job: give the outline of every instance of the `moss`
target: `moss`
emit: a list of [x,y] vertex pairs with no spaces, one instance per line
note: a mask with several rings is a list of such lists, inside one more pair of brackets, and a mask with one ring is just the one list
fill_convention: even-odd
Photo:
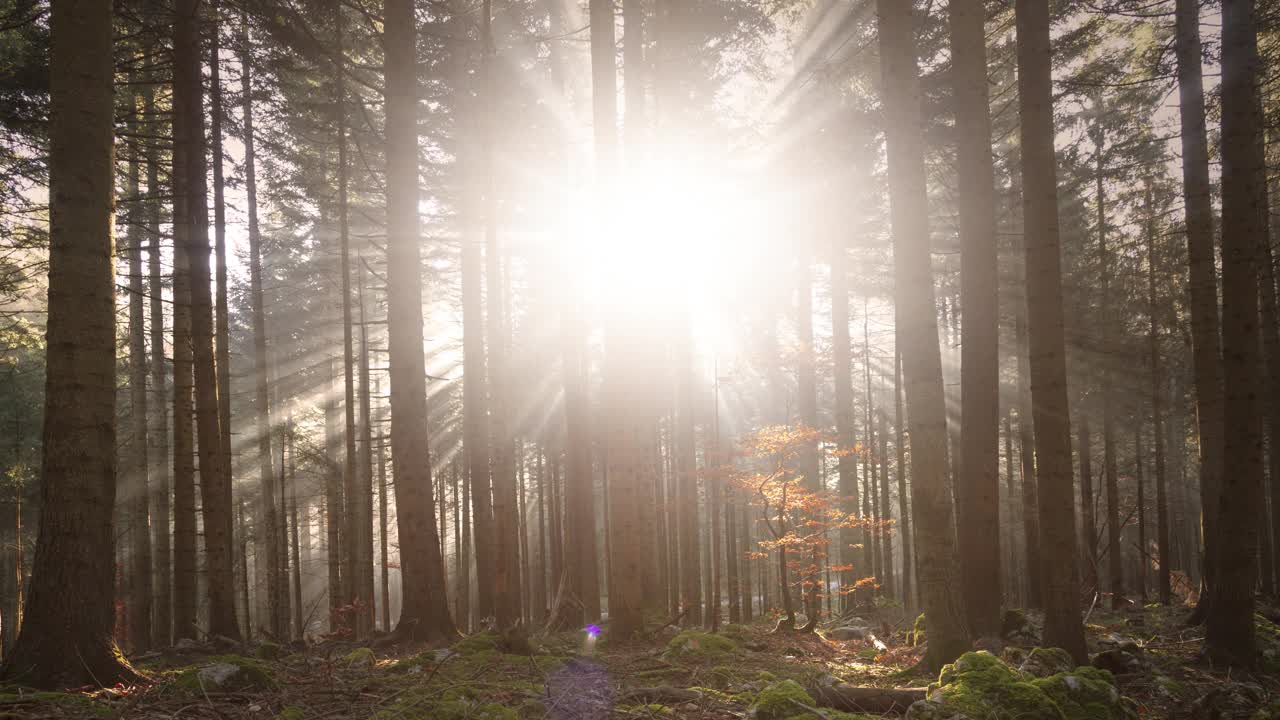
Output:
[[1111,672],[1091,667],[1081,667],[1072,671],[1032,680],[1031,684],[1041,689],[1059,708],[1067,720],[1127,720],[1138,717],[1123,699],[1116,687]]
[[874,648],[865,648],[857,653],[857,657],[863,660],[869,661],[873,661],[879,656],[879,651]]
[[286,706],[279,711],[275,716],[274,720],[305,720],[306,716],[306,712],[303,708],[296,706]]
[[688,630],[680,633],[669,642],[666,654],[669,658],[703,661],[727,659],[738,651],[737,643],[724,636],[698,631]]
[[784,720],[796,714],[798,708],[794,702],[799,702],[812,707],[816,702],[799,684],[792,680],[783,680],[766,687],[758,693],[749,710],[751,716],[757,720]]
[[918,646],[927,640],[926,619],[925,613],[921,613],[915,619],[912,630],[909,634],[909,639],[912,646]]
[[[1053,701],[1039,688],[1026,681],[1026,676],[1005,664],[988,652],[967,652],[954,663],[943,668],[937,686],[931,687],[931,696],[938,703],[973,720],[995,719],[997,712],[1024,720],[1064,720],[1064,716]],[[935,687],[941,690],[936,695],[932,692]]]
[[343,658],[343,663],[348,667],[364,667],[368,668],[376,665],[376,657],[371,649],[366,647],[361,647],[353,650]]
[[264,660],[276,660],[281,658],[284,654],[281,647],[277,644],[269,642],[263,642],[255,649],[255,657]]
[[461,655],[472,655],[482,653],[486,651],[497,651],[500,647],[500,638],[494,633],[485,631],[468,636],[460,640],[451,647],[453,651]]
[[[822,714],[829,720],[877,720],[877,718],[869,715],[851,713],[833,710],[823,709]],[[790,716],[785,720],[814,720],[814,715],[807,712],[806,713]]]
[[196,693],[206,692],[215,689],[207,687],[200,676],[200,672],[210,666],[223,664],[236,666],[240,671],[229,680],[227,684],[217,690],[263,690],[274,689],[277,684],[269,668],[260,661],[236,655],[211,656],[203,664],[181,671],[174,680],[174,687],[180,690]]
[[774,674],[768,671],[760,671],[755,678],[759,681],[769,683],[774,682],[778,679]]
[[5,710],[8,706],[32,703],[40,703],[58,706],[65,709],[81,710],[102,717],[112,717],[113,713],[111,709],[96,702],[93,698],[81,694],[57,692],[19,692],[0,693],[0,716],[7,717],[22,717],[17,712],[11,715]]

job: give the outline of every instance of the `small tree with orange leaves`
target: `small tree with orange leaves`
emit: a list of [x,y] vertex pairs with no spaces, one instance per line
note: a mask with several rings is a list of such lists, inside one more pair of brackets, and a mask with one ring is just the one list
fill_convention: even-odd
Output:
[[[813,427],[779,425],[762,428],[747,435],[741,442],[741,455],[756,459],[757,471],[735,472],[737,484],[752,496],[771,537],[759,542],[765,556],[776,552],[784,619],[777,628],[813,631],[818,618],[810,617],[804,627],[795,628],[795,609],[791,601],[790,588],[798,585],[810,600],[824,597],[831,591],[822,580],[832,530],[867,526],[865,519],[841,509],[839,498],[826,490],[814,491],[805,487],[804,478],[794,467],[801,453],[827,446],[825,435]],[[843,595],[852,592],[860,585],[875,581],[869,577],[853,586],[841,586],[833,592]],[[853,567],[841,565],[829,568],[834,572],[848,571]]]

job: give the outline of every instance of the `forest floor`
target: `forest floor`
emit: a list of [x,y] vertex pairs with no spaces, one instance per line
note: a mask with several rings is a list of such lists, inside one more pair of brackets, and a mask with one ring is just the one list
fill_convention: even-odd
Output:
[[[772,624],[731,625],[714,634],[655,626],[652,642],[622,648],[594,645],[581,632],[534,637],[534,654],[505,654],[492,633],[467,636],[449,649],[376,648],[340,641],[284,647],[268,644],[239,648],[187,645],[134,660],[153,682],[135,687],[68,693],[33,693],[7,687],[0,696],[0,718],[154,718],[287,720],[322,719],[485,720],[623,718],[788,719],[902,716],[902,705],[859,716],[840,713],[819,689],[840,682],[864,688],[925,688],[939,677],[916,670],[924,648],[914,643],[913,621],[899,610],[885,607],[807,634],[772,631]],[[1086,628],[1093,664],[1113,672],[1117,688],[1102,705],[1059,699],[1060,711],[1027,713],[1021,704],[1028,701],[1008,688],[992,690],[981,708],[955,690],[967,675],[954,670],[948,692],[928,692],[936,702],[947,696],[972,720],[1015,718],[1280,718],[1269,709],[1280,697],[1280,632],[1269,609],[1257,615],[1263,670],[1251,677],[1215,672],[1200,658],[1204,628],[1183,626],[1186,608],[1149,607],[1127,612],[1091,611]],[[1059,672],[1040,686],[1065,677],[1071,688],[1092,671],[1035,667],[1045,656],[1032,651],[1039,631],[1035,614],[1006,613],[1006,637],[986,645],[1005,662],[996,664],[1023,679]],[[946,713],[926,714],[918,708],[910,717],[956,717]],[[872,702],[886,701],[872,691]]]

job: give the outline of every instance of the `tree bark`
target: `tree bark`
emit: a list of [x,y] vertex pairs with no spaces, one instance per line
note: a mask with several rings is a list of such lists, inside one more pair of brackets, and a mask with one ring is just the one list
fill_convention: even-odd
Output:
[[1178,66],[1184,201],[1190,274],[1190,306],[1193,367],[1196,392],[1203,536],[1203,585],[1196,616],[1202,621],[1209,602],[1216,570],[1214,566],[1218,531],[1218,504],[1221,492],[1223,467],[1223,378],[1214,238],[1214,229],[1199,24],[1201,4],[1196,0],[1176,0],[1176,27],[1175,44]]
[[388,326],[391,391],[391,442],[403,586],[403,605],[396,632],[402,637],[431,642],[447,642],[457,634],[448,606],[441,548],[436,526],[430,459],[423,330],[422,287],[418,208],[419,194],[419,162],[417,120],[417,87],[416,26],[413,0],[384,0],[384,49],[387,159],[387,262]]
[[138,676],[113,652],[112,629],[113,532],[112,513],[116,492],[115,399],[115,284],[113,254],[113,72],[111,3],[105,0],[69,0],[53,6],[50,21],[52,52],[50,75],[50,233],[46,369],[40,521],[30,595],[20,635],[0,670],[6,680],[46,689],[134,682]]
[[1079,605],[1079,573],[1075,541],[1074,491],[1067,384],[1054,141],[1049,7],[1035,0],[1017,0],[1016,8],[1018,74],[1023,168],[1029,356],[1035,435],[1040,541],[1043,550],[1041,576],[1044,586],[1045,644],[1063,648],[1080,664],[1088,660]]
[[1253,0],[1224,0],[1222,7],[1222,137],[1221,141],[1223,216],[1222,241],[1222,337],[1224,396],[1224,465],[1218,510],[1219,528],[1232,528],[1218,537],[1215,559],[1217,575],[1210,589],[1212,599],[1206,619],[1206,650],[1214,664],[1247,669],[1256,665],[1254,593],[1258,569],[1259,517],[1264,506],[1262,428],[1259,392],[1260,381],[1258,283],[1259,249],[1265,241],[1266,179],[1262,146],[1262,120],[1257,94],[1260,71]]
[[[130,592],[128,624],[130,650],[136,653],[152,647],[152,628],[153,578],[148,478],[148,421],[146,336],[142,262],[143,242],[142,200],[140,194],[139,141],[135,139],[129,151],[126,173],[126,194],[129,204],[125,214],[129,293],[129,345],[130,427],[126,495],[129,511]],[[127,125],[135,133],[139,128],[137,113],[138,97],[131,89],[127,94]]]
[[213,301],[211,288],[203,102],[198,0],[179,0],[174,23],[174,106],[175,144],[185,144],[184,165],[178,170],[186,175],[187,213],[183,219],[186,225],[190,282],[191,338],[196,409],[196,421],[205,560],[206,594],[209,616],[208,633],[236,639],[240,636],[235,609],[233,559],[231,486],[228,459],[223,453],[219,392],[219,376],[214,347]]
[[259,475],[259,496],[255,524],[259,528],[254,537],[255,555],[255,584],[259,593],[266,597],[266,618],[278,617],[282,590],[278,583],[280,559],[271,540],[279,523],[276,517],[267,359],[267,338],[263,284],[264,256],[258,214],[256,162],[256,141],[254,129],[251,56],[247,19],[243,19],[240,32],[241,60],[242,128],[250,275],[250,311],[253,339],[254,405]]
[[[150,433],[153,454],[150,465],[156,476],[151,486],[154,494],[153,509],[154,608],[152,638],[155,644],[162,647],[170,645],[173,630],[172,601],[172,563],[170,527],[171,512],[167,374],[166,368],[164,304],[164,284],[162,274],[162,237],[160,227],[161,206],[157,142],[148,143],[146,155],[147,191],[147,222],[150,245],[148,254],[151,374],[153,398],[148,415],[153,424]],[[156,111],[153,88],[149,87],[144,90],[144,114],[148,119],[148,127],[152,135],[159,136],[161,132],[158,122],[153,121]]]
[[995,208],[995,185],[992,154],[985,33],[986,8],[982,0],[953,0],[949,7],[958,160],[959,213],[961,253],[961,301],[964,320],[961,330],[961,464],[958,512],[964,519],[958,528],[962,583],[970,633],[977,637],[998,637],[1001,623],[1000,543],[991,529],[999,526],[998,293]]
[[920,595],[928,622],[929,644],[925,664],[936,669],[969,648],[963,599],[959,595],[955,552],[951,527],[952,508],[946,481],[946,416],[929,241],[921,100],[911,5],[889,0],[877,0],[886,120],[891,216],[894,250],[896,328],[903,357],[906,398],[912,443],[913,495]]

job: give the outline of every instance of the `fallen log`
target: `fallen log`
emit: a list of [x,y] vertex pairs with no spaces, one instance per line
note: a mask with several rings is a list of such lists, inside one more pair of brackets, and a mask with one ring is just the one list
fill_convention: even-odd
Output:
[[819,706],[850,712],[881,714],[891,712],[905,712],[910,705],[926,698],[926,688],[885,688],[861,687],[838,683],[808,689]]

